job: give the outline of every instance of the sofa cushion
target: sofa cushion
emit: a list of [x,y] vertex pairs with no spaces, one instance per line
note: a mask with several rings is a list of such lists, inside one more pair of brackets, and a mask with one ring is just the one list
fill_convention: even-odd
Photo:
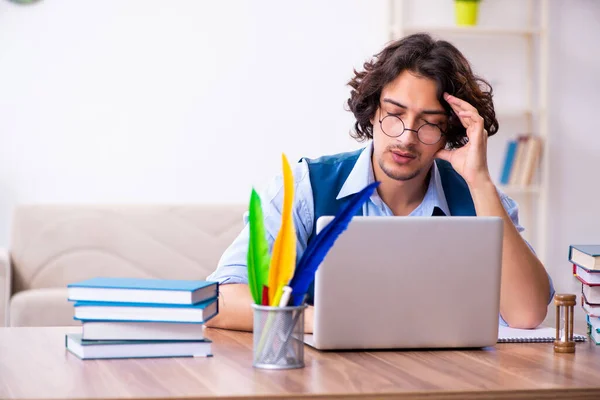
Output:
[[74,312],[73,303],[67,300],[67,288],[47,288],[45,289],[36,289],[23,291],[13,296],[10,302],[9,316],[10,326],[62,326],[81,325],[81,323],[73,319]]
[[23,290],[53,287],[63,287],[72,282],[98,276],[131,277],[171,279],[205,279],[216,267],[222,253],[242,229],[245,206],[240,205],[23,205],[15,209],[10,250],[13,263],[13,294]]
[[21,205],[16,208],[13,217],[10,253],[12,264],[12,295],[9,312],[9,324],[15,326],[53,326],[78,324],[73,318],[73,305],[66,300],[66,286],[70,283],[98,276],[174,279],[205,279],[216,267],[220,256],[242,229],[246,206],[238,204],[158,205],[108,205]]

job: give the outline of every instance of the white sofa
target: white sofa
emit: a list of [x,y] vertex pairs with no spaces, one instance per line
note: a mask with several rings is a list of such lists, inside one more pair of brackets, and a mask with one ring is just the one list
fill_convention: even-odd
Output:
[[242,217],[247,205],[34,205],[18,206],[14,211],[9,249],[0,249],[0,326],[55,326],[74,325],[72,304],[67,301],[66,284],[95,276],[140,277],[171,279],[203,279],[214,270],[222,253],[242,229]]

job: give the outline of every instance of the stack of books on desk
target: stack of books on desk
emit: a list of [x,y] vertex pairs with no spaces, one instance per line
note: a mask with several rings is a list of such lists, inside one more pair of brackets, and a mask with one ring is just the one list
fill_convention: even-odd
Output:
[[581,303],[586,314],[589,336],[596,344],[600,344],[600,245],[571,245],[569,249],[569,260],[573,266],[573,274],[581,282],[582,288]]
[[211,342],[205,339],[203,333],[203,324],[218,314],[218,286],[217,282],[118,278],[95,278],[68,285],[68,299],[74,301],[75,319],[83,322],[82,334],[70,334],[66,336],[66,348],[82,359],[97,358],[135,358],[154,357],[211,356]]

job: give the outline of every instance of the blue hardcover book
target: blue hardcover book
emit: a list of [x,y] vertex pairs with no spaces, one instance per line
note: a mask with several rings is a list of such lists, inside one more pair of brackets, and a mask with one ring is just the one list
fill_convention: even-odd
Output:
[[505,159],[501,176],[500,183],[504,185],[508,185],[509,183],[511,173],[513,166],[516,153],[517,149],[517,140],[512,140],[508,142],[505,157]]
[[216,297],[194,305],[168,304],[132,303],[81,301],[75,302],[75,319],[85,321],[132,321],[155,322],[181,322],[204,323],[213,317],[218,313],[218,300]]
[[195,304],[217,296],[218,292],[218,282],[195,280],[173,280],[126,278],[97,277],[68,285],[68,299],[72,301],[88,301],[121,302],[167,304]]
[[569,245],[569,261],[582,267],[588,270],[600,270],[600,245]]
[[207,340],[197,341],[112,341],[90,340],[83,340],[81,334],[67,334],[65,337],[65,345],[67,349],[81,359],[136,358],[169,357],[211,357],[211,341]]

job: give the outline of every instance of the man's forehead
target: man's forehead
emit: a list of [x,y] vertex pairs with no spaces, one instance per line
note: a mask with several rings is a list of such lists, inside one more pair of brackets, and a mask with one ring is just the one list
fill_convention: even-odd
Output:
[[446,112],[437,99],[434,101],[428,101],[423,104],[411,104],[411,101],[404,102],[399,98],[395,98],[384,96],[382,96],[382,101],[380,102],[384,105],[390,105],[395,107],[399,107],[404,109],[408,109],[415,112],[427,114],[446,114]]

